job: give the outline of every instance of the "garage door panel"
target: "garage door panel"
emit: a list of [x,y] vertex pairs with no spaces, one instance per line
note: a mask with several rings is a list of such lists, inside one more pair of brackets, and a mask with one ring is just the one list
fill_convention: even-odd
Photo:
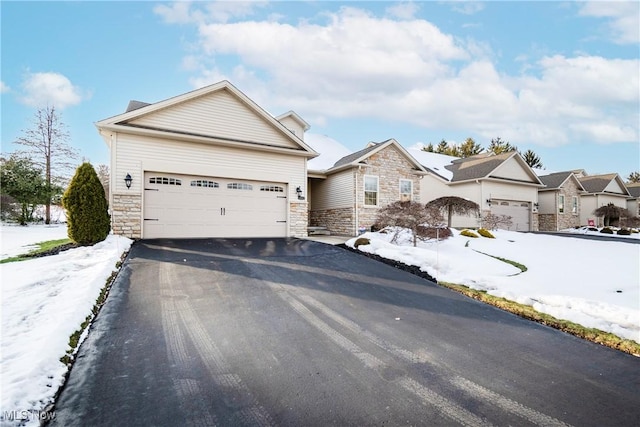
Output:
[[512,223],[510,227],[501,226],[501,228],[513,231],[530,231],[530,206],[528,202],[499,200],[492,200],[491,212],[495,215],[503,215],[510,216]]
[[285,237],[287,233],[287,211],[286,184],[236,180],[213,177],[202,177],[145,172],[144,238],[169,237]]

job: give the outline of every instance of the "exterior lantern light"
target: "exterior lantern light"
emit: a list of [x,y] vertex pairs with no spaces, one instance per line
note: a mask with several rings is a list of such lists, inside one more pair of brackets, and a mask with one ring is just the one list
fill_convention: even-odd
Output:
[[487,199],[486,202],[489,207],[491,206],[491,200],[489,199]]
[[296,189],[297,196],[299,200],[304,200],[305,198],[306,197],[302,196],[302,190],[300,186],[299,185]]
[[130,174],[128,172],[125,178],[124,177],[125,184],[128,190],[131,186],[132,182],[132,178]]

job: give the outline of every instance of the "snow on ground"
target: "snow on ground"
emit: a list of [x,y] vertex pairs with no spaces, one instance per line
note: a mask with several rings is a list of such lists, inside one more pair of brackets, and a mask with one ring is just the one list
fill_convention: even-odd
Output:
[[[359,246],[360,250],[419,267],[440,281],[463,284],[475,289],[484,290],[493,295],[532,306],[538,311],[563,319],[616,334],[620,337],[640,342],[640,245],[618,241],[589,240],[569,237],[504,231],[500,230],[493,232],[497,239],[469,238],[461,235],[454,229],[452,238],[438,242],[421,242],[416,249],[405,239],[398,245],[389,243],[392,234],[366,233],[362,236],[370,239],[371,245]],[[526,272],[487,255],[505,258],[522,264],[529,268]],[[346,243],[352,246],[356,239],[351,239]]]
[[[0,306],[1,310],[0,375],[1,386],[0,415],[4,415],[11,411],[19,415],[41,410],[46,404],[52,401],[55,393],[62,382],[67,369],[59,360],[66,352],[70,335],[77,330],[90,312],[101,290],[123,252],[129,249],[132,241],[124,237],[109,235],[106,240],[90,247],[75,248],[56,255],[19,262],[0,264]],[[66,224],[54,226],[33,226],[24,227],[1,225],[0,230],[3,257],[10,252],[15,254],[28,252],[33,243],[66,237]],[[38,425],[37,416],[33,416],[28,425]],[[0,421],[0,425],[6,424],[7,420]]]

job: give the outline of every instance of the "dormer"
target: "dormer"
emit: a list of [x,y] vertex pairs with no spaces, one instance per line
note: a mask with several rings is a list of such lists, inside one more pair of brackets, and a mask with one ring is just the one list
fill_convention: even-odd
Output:
[[275,118],[278,121],[300,139],[304,141],[304,133],[310,129],[310,125],[299,116],[299,115],[292,111],[290,111]]

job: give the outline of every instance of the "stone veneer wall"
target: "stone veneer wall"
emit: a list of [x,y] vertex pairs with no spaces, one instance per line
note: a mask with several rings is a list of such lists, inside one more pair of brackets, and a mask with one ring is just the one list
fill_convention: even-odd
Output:
[[539,231],[556,231],[556,214],[539,214]]
[[352,236],[354,233],[354,209],[350,207],[348,208],[317,210],[313,210],[310,212],[309,223],[310,226],[322,226],[327,228],[332,234]]
[[530,230],[533,231],[540,231],[539,228],[540,217],[539,213],[535,212],[533,213],[532,214],[531,219]]
[[113,194],[113,205],[111,208],[111,225],[113,233],[119,235],[134,239],[141,239],[141,211],[142,203],[140,195],[123,195]]
[[308,221],[308,202],[294,202],[290,203],[289,230],[289,235],[292,237],[307,237],[308,235],[307,231]]
[[[358,203],[359,208],[358,217],[358,227],[365,227],[368,231],[371,226],[375,224],[379,209],[393,202],[400,200],[399,185],[400,179],[405,179],[413,181],[413,189],[412,200],[420,203],[420,180],[418,176],[413,173],[414,165],[409,162],[395,147],[391,146],[379,152],[372,155],[368,158],[368,166],[357,173]],[[378,207],[364,207],[364,175],[377,176],[379,180]]]

